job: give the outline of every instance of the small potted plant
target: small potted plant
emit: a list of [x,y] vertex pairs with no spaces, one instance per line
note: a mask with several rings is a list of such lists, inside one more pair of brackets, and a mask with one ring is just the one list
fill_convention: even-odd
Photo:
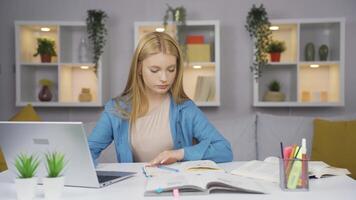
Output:
[[24,200],[33,199],[35,195],[35,186],[36,188],[38,178],[36,177],[35,176],[37,170],[40,163],[38,159],[33,155],[21,154],[17,156],[17,157],[14,164],[18,173],[18,178],[15,179],[15,186],[17,194],[17,198],[20,200]]
[[51,62],[52,55],[53,56],[57,56],[55,49],[55,41],[50,39],[44,38],[37,38],[37,50],[36,52],[33,56],[35,57],[39,55],[41,56],[41,62]]
[[275,80],[271,82],[268,87],[269,89],[264,96],[263,100],[266,101],[284,101],[285,99],[285,95],[281,92],[280,91],[280,83],[276,80]]
[[53,81],[52,81],[48,79],[41,79],[39,82],[39,83],[41,86],[40,93],[39,91],[38,97],[40,101],[51,101],[53,96],[51,91],[50,89],[53,84]]
[[285,51],[286,49],[284,41],[272,40],[269,44],[266,49],[266,52],[270,54],[270,58],[271,62],[278,62],[280,61],[281,53]]
[[46,167],[48,174],[46,175],[48,176],[43,178],[44,191],[46,199],[60,199],[64,186],[64,177],[62,173],[66,165],[65,157],[64,154],[57,152],[51,152],[53,153],[48,153],[45,155],[46,163]]

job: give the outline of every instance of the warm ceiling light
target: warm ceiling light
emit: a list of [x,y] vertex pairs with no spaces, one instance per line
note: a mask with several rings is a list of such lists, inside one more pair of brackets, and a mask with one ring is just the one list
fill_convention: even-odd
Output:
[[161,27],[154,29],[158,32],[164,32],[166,30],[164,28]]
[[196,69],[201,69],[203,67],[200,65],[193,65],[193,68]]
[[277,26],[270,26],[269,29],[275,31],[275,30],[279,30],[279,27]]
[[317,64],[311,64],[310,67],[313,68],[318,68],[320,66]]
[[46,27],[41,27],[41,31],[45,32],[49,32],[50,30],[50,28]]
[[89,66],[88,66],[82,65],[84,66],[80,66],[81,69],[89,69]]

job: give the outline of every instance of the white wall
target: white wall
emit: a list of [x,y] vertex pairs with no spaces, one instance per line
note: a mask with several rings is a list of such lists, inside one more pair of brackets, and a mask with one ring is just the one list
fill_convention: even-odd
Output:
[[[182,5],[188,10],[188,20],[220,20],[221,26],[221,94],[222,106],[218,108],[205,108],[204,111],[213,122],[231,117],[239,117],[252,114],[256,111],[279,114],[321,116],[356,112],[356,91],[353,87],[356,83],[356,55],[356,40],[354,39],[356,31],[356,0],[350,0],[272,0],[260,1],[238,0],[124,0],[34,0],[0,0],[0,63],[1,67],[0,80],[0,120],[6,120],[20,109],[15,107],[14,52],[14,20],[84,20],[88,9],[103,9],[109,14],[109,47],[110,66],[104,66],[110,69],[110,88],[107,88],[112,96],[119,94],[123,88],[127,78],[129,65],[133,49],[134,32],[133,25],[135,21],[154,21],[162,19],[166,9],[166,2],[175,7]],[[249,68],[251,56],[251,43],[248,35],[244,27],[246,16],[253,3],[261,3],[265,5],[271,19],[278,18],[307,18],[346,17],[346,67],[345,74],[346,80],[345,84],[346,104],[344,108],[263,108],[257,109],[252,107],[252,81]],[[44,120],[81,121],[87,122],[96,120],[100,114],[101,108],[36,108]]]

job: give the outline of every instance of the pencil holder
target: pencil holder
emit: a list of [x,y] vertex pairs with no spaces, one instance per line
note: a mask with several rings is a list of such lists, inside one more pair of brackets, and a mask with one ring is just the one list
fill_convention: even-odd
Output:
[[282,190],[287,191],[308,191],[309,189],[308,163],[308,159],[297,159],[299,158],[291,159],[284,159],[280,158],[279,160],[280,174],[280,186]]

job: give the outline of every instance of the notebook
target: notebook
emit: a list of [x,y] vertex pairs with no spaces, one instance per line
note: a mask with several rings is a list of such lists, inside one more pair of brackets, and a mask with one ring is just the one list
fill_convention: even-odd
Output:
[[144,194],[144,196],[169,196],[173,195],[173,190],[178,188],[180,195],[204,195],[217,192],[238,193],[244,193],[263,194],[267,193],[266,189],[259,182],[243,177],[232,176],[231,174],[221,173],[192,174],[183,173],[177,173],[176,175],[170,174],[172,175],[159,176],[147,178],[147,182]]

